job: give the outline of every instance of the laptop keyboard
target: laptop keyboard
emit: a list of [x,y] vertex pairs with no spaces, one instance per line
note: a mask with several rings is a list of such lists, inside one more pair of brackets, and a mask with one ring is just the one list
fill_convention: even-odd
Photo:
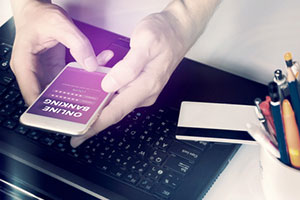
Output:
[[27,127],[19,123],[19,116],[26,110],[26,106],[20,92],[15,78],[9,66],[9,61],[11,53],[11,46],[2,43],[0,46],[0,113],[0,126],[12,130],[17,134],[21,135],[39,145],[55,150],[57,153],[67,155],[76,162],[92,166],[94,169],[115,179],[145,192],[159,199],[167,199],[172,197],[172,195],[182,182],[186,176],[197,162],[200,155],[213,145],[213,143],[186,141],[179,141],[175,139],[175,133],[178,111],[167,108],[160,108],[153,110],[145,109],[137,109],[130,113],[119,123],[108,128],[85,142],[77,148],[70,147],[70,137],[56,133],[50,133]]

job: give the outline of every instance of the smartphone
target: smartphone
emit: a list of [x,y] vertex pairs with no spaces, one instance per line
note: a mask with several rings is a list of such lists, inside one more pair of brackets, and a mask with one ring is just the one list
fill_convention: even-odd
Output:
[[98,67],[96,71],[92,72],[85,71],[77,62],[71,62],[65,67],[40,95],[37,99],[20,117],[20,122],[25,125],[47,130],[62,133],[73,136],[79,136],[85,133],[97,118],[102,109],[107,105],[112,96],[112,93],[107,93],[101,89],[101,82],[110,69],[106,67]]

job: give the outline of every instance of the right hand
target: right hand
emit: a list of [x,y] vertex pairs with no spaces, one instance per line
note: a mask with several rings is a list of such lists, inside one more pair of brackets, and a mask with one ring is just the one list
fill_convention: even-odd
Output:
[[130,40],[130,49],[126,56],[113,67],[103,80],[101,84],[104,91],[108,92],[115,93],[114,97],[110,102],[101,112],[99,117],[91,127],[87,133],[79,137],[73,137],[71,140],[71,146],[76,147],[89,138],[110,126],[118,122],[131,111],[139,107],[149,106],[154,103],[180,61],[183,57],[187,49],[183,41],[181,32],[177,31],[181,28],[170,23],[170,16],[164,13],[156,13],[148,16],[139,23],[134,30]]
[[[51,82],[51,81],[65,65],[65,47],[69,48],[72,55],[77,62],[83,66],[86,70],[91,71],[95,70],[98,65],[93,49],[89,41],[85,36],[74,24],[63,9],[53,4],[34,0],[26,2],[21,8],[15,10],[14,17],[16,28],[16,35],[10,65],[16,77],[23,96],[27,104],[32,104],[45,86]],[[19,6],[17,1],[14,6]]]

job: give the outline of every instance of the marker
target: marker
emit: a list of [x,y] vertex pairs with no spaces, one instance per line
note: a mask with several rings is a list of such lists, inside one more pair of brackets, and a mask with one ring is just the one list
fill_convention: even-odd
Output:
[[291,100],[293,106],[296,119],[296,121],[299,128],[300,126],[300,102],[298,90],[297,86],[297,82],[291,68],[293,64],[292,57],[291,53],[286,53],[284,56],[287,67],[287,78],[290,92]]
[[274,82],[270,82],[268,86],[270,98],[271,98],[270,106],[271,104],[271,112],[273,116],[276,132],[277,139],[279,152],[280,152],[280,158],[282,162],[288,165],[290,164],[289,158],[286,146],[286,142],[285,141],[283,125],[281,115],[280,103],[280,99],[278,91],[278,87],[276,83]]
[[282,109],[284,125],[285,136],[289,154],[291,163],[294,167],[300,168],[300,146],[299,129],[298,129],[295,117],[294,112],[290,103],[287,99],[285,99],[282,104]]
[[248,133],[257,141],[257,143],[267,150],[270,153],[277,158],[280,158],[280,154],[278,149],[267,136],[268,134],[266,131],[259,127],[253,124],[249,123],[246,124],[246,125]]

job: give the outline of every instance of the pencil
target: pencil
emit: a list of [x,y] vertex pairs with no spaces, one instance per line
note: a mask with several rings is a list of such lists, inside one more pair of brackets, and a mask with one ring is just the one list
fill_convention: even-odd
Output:
[[286,53],[284,56],[287,67],[287,78],[290,92],[291,100],[293,107],[298,127],[300,127],[300,102],[298,90],[297,85],[297,81],[293,72],[291,68],[293,65],[292,57],[291,53]]
[[287,99],[285,99],[282,104],[282,109],[284,125],[285,135],[287,145],[291,163],[294,167],[300,168],[300,145],[299,130],[296,123],[294,112],[290,103]]

